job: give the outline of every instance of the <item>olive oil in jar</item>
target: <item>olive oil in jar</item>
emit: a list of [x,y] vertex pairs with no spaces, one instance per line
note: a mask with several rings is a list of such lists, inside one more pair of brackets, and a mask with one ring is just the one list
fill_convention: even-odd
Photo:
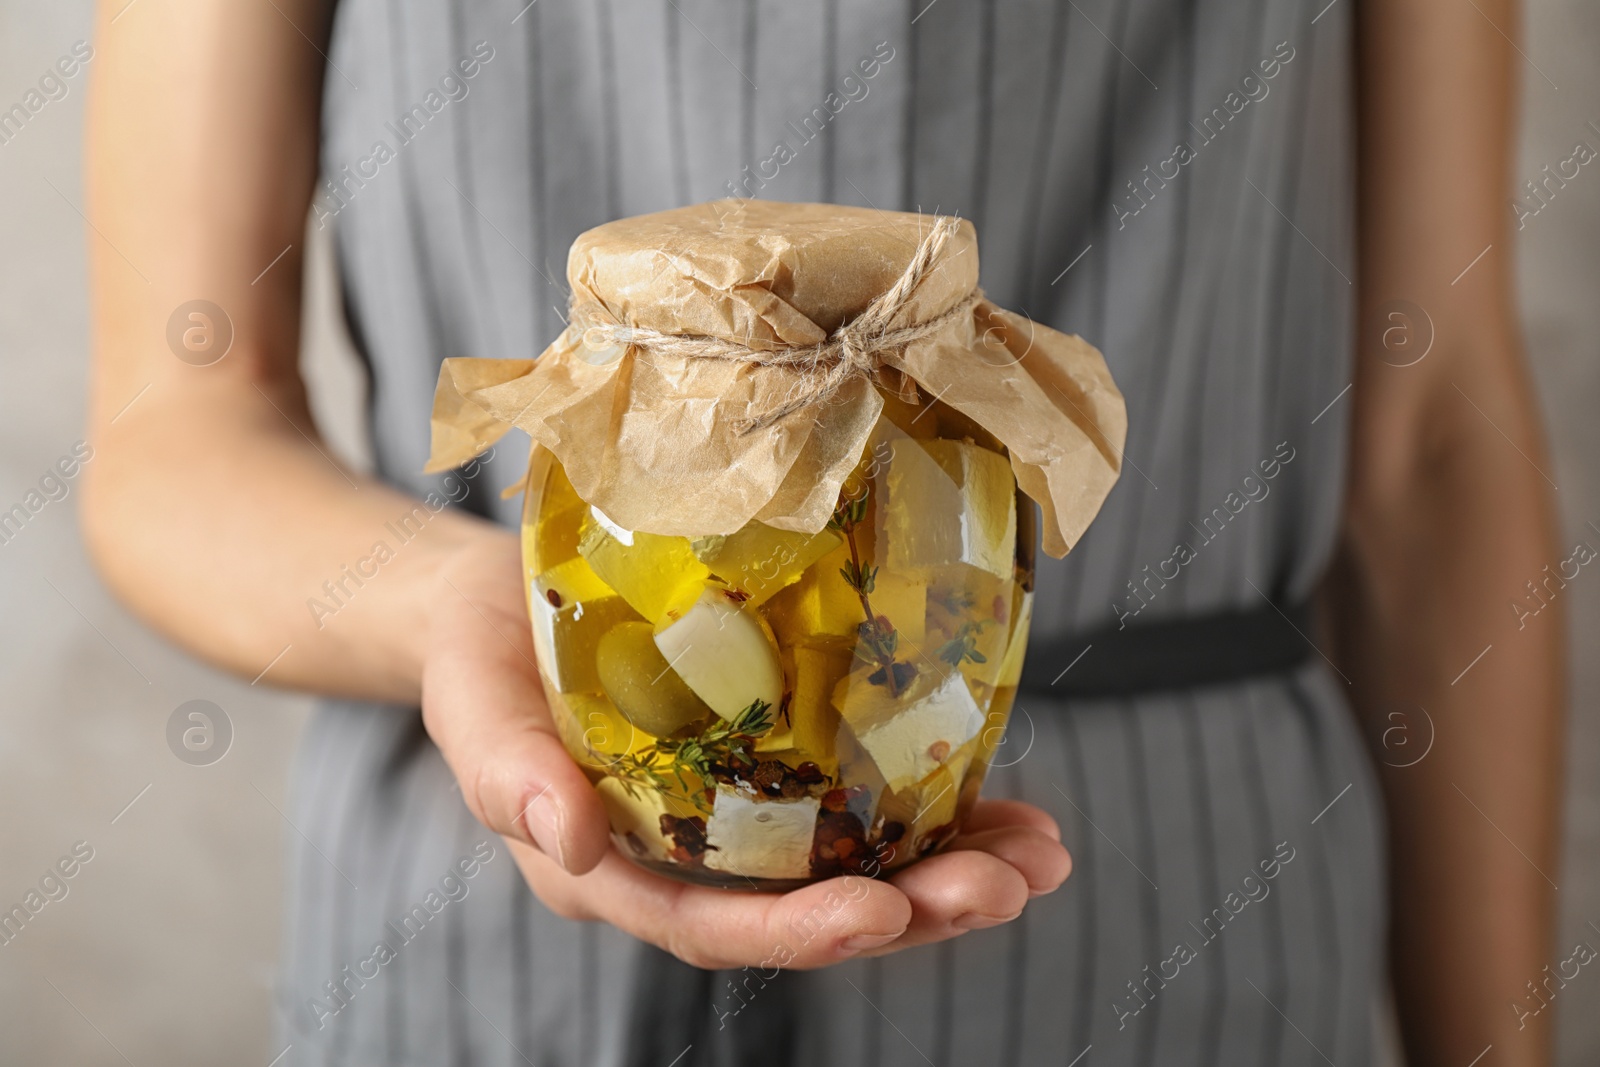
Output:
[[580,498],[556,462],[528,493],[522,534],[529,605],[541,673],[562,741],[599,789],[621,847],[634,861],[680,878],[737,888],[784,889],[841,873],[879,876],[938,848],[952,837],[974,800],[1005,725],[1019,678],[1030,613],[1035,530],[1031,502],[1019,495],[1005,450],[991,435],[944,404],[912,404],[886,395],[884,413],[823,530],[789,532],[753,521],[732,534],[688,538],[625,530]]

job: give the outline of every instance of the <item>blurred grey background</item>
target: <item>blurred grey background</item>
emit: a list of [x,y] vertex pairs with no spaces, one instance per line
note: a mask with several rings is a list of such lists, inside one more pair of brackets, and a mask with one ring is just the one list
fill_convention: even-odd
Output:
[[[90,570],[77,536],[74,493],[49,505],[0,550],[0,907],[9,911],[80,840],[94,856],[9,944],[0,945],[0,1064],[270,1064],[269,1002],[280,918],[279,878],[284,841],[297,831],[281,816],[291,754],[309,702],[222,676],[169,647],[113,603]],[[82,436],[87,334],[80,155],[84,74],[0,149],[0,512],[17,503]],[[1600,171],[1586,166],[1517,236],[1526,336],[1553,442],[1564,546],[1600,537],[1587,523],[1600,524],[1600,350]],[[1578,140],[1600,148],[1600,7],[1580,0],[1530,0],[1520,45],[1526,56],[1518,184],[1570,157]],[[1566,852],[1560,883],[1560,959],[1579,940],[1599,943],[1600,871],[1600,582],[1581,575],[1561,595],[1575,627]],[[312,242],[304,359],[321,425],[337,453],[362,466],[362,379],[338,326],[327,248]],[[18,101],[74,42],[90,38],[89,0],[0,0],[0,109]],[[1562,1067],[1600,1064],[1600,975],[1587,968],[1556,1000]],[[205,767],[181,763],[167,746],[167,721],[178,706],[196,698],[220,705],[233,726],[226,758]]]

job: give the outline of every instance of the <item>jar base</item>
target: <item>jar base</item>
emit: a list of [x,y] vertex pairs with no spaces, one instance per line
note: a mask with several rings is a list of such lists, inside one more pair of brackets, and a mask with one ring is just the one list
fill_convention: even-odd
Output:
[[781,879],[749,877],[704,867],[699,867],[631,855],[624,847],[623,854],[636,865],[655,874],[674,880],[712,888],[749,892],[784,893],[799,889],[825,879],[807,878]]
[[889,853],[889,865],[881,866],[874,875],[844,871],[831,875],[784,879],[751,877],[700,866],[694,866],[637,855],[628,848],[626,841],[618,841],[618,850],[632,863],[650,872],[674,880],[707,887],[746,892],[786,893],[838,877],[868,877],[878,880],[887,879],[907,869],[921,860],[944,850],[945,842],[941,842],[919,855],[894,862],[893,853]]

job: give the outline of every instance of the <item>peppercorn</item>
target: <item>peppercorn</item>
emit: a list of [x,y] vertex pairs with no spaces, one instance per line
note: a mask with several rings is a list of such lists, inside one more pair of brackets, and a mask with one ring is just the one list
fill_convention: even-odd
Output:
[[801,783],[807,785],[818,784],[826,780],[826,776],[815,762],[807,761],[799,764],[794,773],[795,778]]
[[698,816],[680,818],[669,814],[662,814],[659,818],[661,833],[673,841],[674,846],[668,854],[677,862],[694,866],[703,866],[705,851],[716,848],[708,844],[706,837],[707,829],[705,820]]
[[782,762],[775,760],[764,760],[757,763],[749,780],[759,789],[772,795],[776,795],[789,769]]

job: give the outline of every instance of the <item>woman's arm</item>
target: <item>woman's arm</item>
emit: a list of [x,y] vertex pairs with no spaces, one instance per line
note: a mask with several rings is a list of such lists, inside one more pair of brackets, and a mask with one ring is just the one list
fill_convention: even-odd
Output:
[[[302,238],[317,167],[318,119],[329,13],[325,0],[145,0],[101,5],[88,116],[86,193],[95,324],[90,428],[97,459],[85,472],[84,525],[91,552],[110,586],[139,614],[195,653],[251,679],[273,664],[266,681],[321,692],[415,703],[426,634],[424,604],[445,559],[463,542],[486,532],[455,513],[441,512],[333,617],[317,619],[306,603],[389,536],[384,525],[408,514],[417,502],[335,464],[318,442],[298,372]],[[180,304],[206,299],[223,308],[234,328],[231,350],[213,366],[193,366],[168,348],[168,321]]]
[[[1551,477],[1517,334],[1508,207],[1519,55],[1500,31],[1518,32],[1515,0],[1373,0],[1359,8],[1360,328],[1350,485],[1342,556],[1328,587],[1341,655],[1375,742],[1400,714],[1415,744],[1380,767],[1389,813],[1392,966],[1409,1063],[1417,1067],[1469,1064],[1493,1044],[1483,1064],[1528,1065],[1548,1062],[1550,1012],[1522,1023],[1515,1008],[1551,960],[1560,791],[1563,630],[1560,605],[1521,626],[1511,604],[1557,560]],[[1399,299],[1423,308],[1433,327],[1432,350],[1415,366],[1394,366],[1416,356],[1385,345],[1386,303]],[[1428,731],[1421,707],[1436,730],[1432,751],[1411,767]],[[1413,343],[1427,332],[1424,322],[1411,322]]]
[[[91,435],[97,454],[86,474],[83,521],[93,557],[117,595],[173,639],[235,673],[315,691],[417,705],[475,816],[508,839],[535,893],[562,915],[607,921],[697,963],[728,966],[771,962],[776,946],[792,946],[791,967],[811,967],[951,936],[1016,917],[1029,897],[1058,887],[1071,865],[1052,819],[1039,809],[1008,802],[982,803],[952,849],[887,882],[837,878],[790,894],[733,894],[671,882],[635,867],[611,849],[599,798],[557,739],[535,670],[515,534],[449,511],[439,512],[321,626],[305,603],[364,556],[419,502],[335,465],[318,441],[297,369],[301,236],[315,176],[319,100],[330,5],[316,0],[107,0],[101,5],[88,131],[87,187],[95,330]],[[236,332],[228,355],[211,366],[191,366],[170,351],[165,334],[174,308],[200,297],[224,307]],[[841,892],[850,905],[826,907]]]

